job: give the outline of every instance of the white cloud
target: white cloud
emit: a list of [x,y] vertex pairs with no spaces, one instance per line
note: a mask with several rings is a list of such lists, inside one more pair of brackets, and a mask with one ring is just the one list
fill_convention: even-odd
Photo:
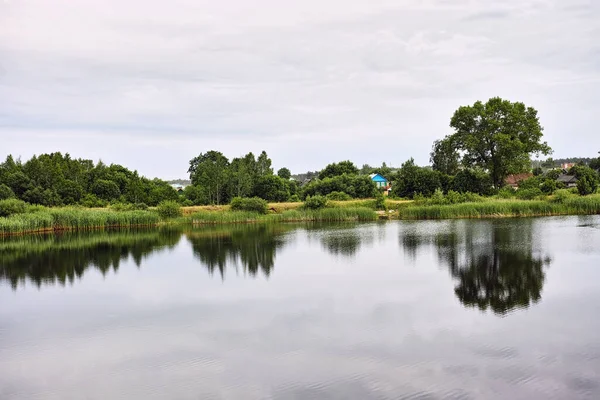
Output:
[[35,152],[70,151],[76,156],[105,159],[139,169],[143,174],[170,177],[184,176],[189,157],[215,147],[230,156],[267,149],[277,166],[285,165],[298,172],[342,159],[373,163],[384,161],[398,165],[410,156],[425,164],[432,140],[448,133],[449,117],[458,106],[498,95],[537,107],[549,141],[558,156],[593,155],[600,144],[594,125],[600,75],[599,6],[590,2],[571,2],[567,7],[557,0],[506,1],[490,7],[475,1],[430,0],[426,1],[312,0],[301,2],[266,0],[247,2],[230,0],[221,2],[182,0],[173,2],[111,1],[23,0],[0,3],[0,157],[10,153],[28,157]]

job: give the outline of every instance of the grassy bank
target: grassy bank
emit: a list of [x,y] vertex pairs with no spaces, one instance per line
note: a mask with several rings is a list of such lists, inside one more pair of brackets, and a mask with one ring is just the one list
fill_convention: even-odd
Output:
[[600,195],[582,197],[576,196],[559,202],[551,198],[544,200],[509,200],[491,199],[481,202],[473,202],[449,205],[416,205],[403,208],[398,211],[397,217],[401,219],[420,220],[443,219],[478,218],[525,217],[570,215],[591,215],[600,214]]

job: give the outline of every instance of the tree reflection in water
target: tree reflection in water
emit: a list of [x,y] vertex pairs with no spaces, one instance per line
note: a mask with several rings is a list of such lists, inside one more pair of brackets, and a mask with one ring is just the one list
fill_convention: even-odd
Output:
[[401,234],[400,241],[406,253],[412,257],[416,257],[419,246],[432,245],[436,247],[440,263],[447,266],[456,283],[455,294],[464,306],[476,307],[482,310],[490,310],[497,314],[505,314],[516,308],[526,308],[540,300],[545,277],[545,268],[551,264],[550,258],[543,256],[536,248],[534,237],[534,220],[493,221],[452,221],[437,224],[437,229],[427,229],[433,226],[409,225]]
[[46,235],[36,235],[8,238],[0,238],[0,281],[7,280],[15,291],[20,284],[24,285],[28,280],[36,286],[73,283],[76,278],[81,278],[91,266],[104,275],[111,270],[118,271],[121,262],[129,258],[139,267],[146,256],[165,248],[173,248],[180,240],[181,232],[177,230],[136,230],[126,229],[112,231],[69,233]]
[[290,229],[287,225],[263,225],[255,226],[249,225],[231,229],[192,231],[185,234],[192,247],[194,256],[201,261],[212,275],[217,269],[221,277],[225,278],[225,271],[228,266],[236,266],[242,265],[244,273],[248,273],[252,276],[256,276],[259,270],[263,272],[266,277],[270,275],[275,263],[275,257],[277,250],[283,247],[285,243],[285,239],[282,233]]

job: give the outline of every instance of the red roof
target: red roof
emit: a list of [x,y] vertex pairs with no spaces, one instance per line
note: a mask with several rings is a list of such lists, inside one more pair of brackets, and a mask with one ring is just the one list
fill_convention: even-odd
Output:
[[516,174],[510,175],[505,179],[505,183],[509,185],[514,186],[518,185],[520,182],[529,178],[533,177],[533,173],[523,173],[519,174]]

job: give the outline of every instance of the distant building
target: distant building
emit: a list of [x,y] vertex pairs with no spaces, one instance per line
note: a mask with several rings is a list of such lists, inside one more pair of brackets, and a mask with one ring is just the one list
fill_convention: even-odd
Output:
[[519,186],[521,182],[534,176],[533,175],[532,173],[522,173],[520,174],[513,174],[508,176],[505,180],[505,184],[512,187],[514,189],[518,189]]
[[382,189],[388,192],[391,190],[391,186],[389,182],[386,178],[379,174],[371,174],[370,177],[371,179],[375,184],[378,189]]
[[171,188],[172,187],[178,192],[182,192],[184,190],[185,186],[181,184],[171,184]]
[[564,170],[568,170],[575,166],[577,164],[575,163],[562,163],[560,168]]
[[563,174],[559,176],[558,175],[557,181],[564,184],[566,188],[573,188],[577,186],[577,178],[573,175],[569,175]]

